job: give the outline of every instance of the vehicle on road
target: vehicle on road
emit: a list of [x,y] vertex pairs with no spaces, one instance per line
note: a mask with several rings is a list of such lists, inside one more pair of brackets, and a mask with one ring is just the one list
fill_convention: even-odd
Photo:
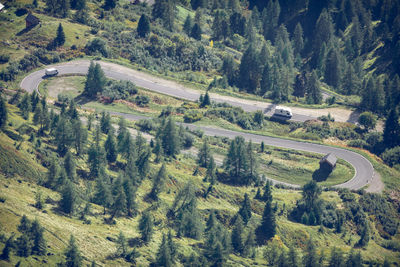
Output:
[[45,75],[48,76],[54,76],[58,75],[58,70],[55,68],[49,68],[45,70]]
[[281,116],[287,118],[291,118],[293,115],[291,109],[287,107],[280,106],[276,106],[275,109],[273,116]]

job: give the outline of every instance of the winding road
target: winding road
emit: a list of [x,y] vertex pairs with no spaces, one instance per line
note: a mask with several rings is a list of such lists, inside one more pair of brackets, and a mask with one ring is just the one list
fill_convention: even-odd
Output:
[[[379,174],[375,172],[373,166],[366,158],[359,154],[345,149],[317,144],[290,140],[247,133],[239,132],[218,128],[188,124],[183,124],[191,129],[201,129],[206,135],[213,136],[221,136],[231,138],[240,135],[246,139],[258,143],[264,142],[267,145],[322,154],[331,153],[348,162],[355,168],[355,174],[352,179],[342,184],[337,185],[336,187],[347,188],[356,190],[364,187],[368,185],[367,192],[381,192],[384,186],[380,178]],[[115,79],[126,80],[130,80],[138,86],[157,92],[175,97],[194,101],[198,99],[200,94],[197,90],[190,89],[171,81],[162,79],[154,76],[112,63],[99,62],[107,77]],[[242,107],[245,111],[268,110],[272,113],[273,108],[261,102],[251,101],[245,101],[231,97],[223,97],[216,95],[211,95],[212,100],[218,102],[227,102],[232,105]],[[80,60],[51,66],[58,69],[59,75],[74,74],[86,74],[88,69],[89,64],[89,60]],[[29,92],[37,90],[39,85],[43,80],[45,74],[44,69],[32,73],[25,77],[20,84],[21,88]],[[109,112],[113,115],[122,116],[130,120],[146,119],[148,117],[116,112]],[[298,114],[294,114],[293,119],[300,121],[308,120],[313,117]],[[290,186],[298,187],[295,184]]]

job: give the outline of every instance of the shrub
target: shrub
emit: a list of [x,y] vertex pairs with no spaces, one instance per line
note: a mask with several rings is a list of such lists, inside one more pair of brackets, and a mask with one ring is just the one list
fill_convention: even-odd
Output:
[[348,145],[348,146],[360,148],[364,148],[365,149],[369,147],[368,143],[364,140],[360,139],[355,139],[357,140],[352,140],[347,143]]
[[137,97],[136,95],[135,101],[136,105],[141,106],[139,107],[143,107],[147,106],[150,101],[150,98],[148,96],[142,95],[138,95]]
[[132,82],[120,80],[121,81],[113,80],[109,80],[102,93],[103,96],[108,97],[112,100],[122,99],[126,99],[129,96],[137,93],[137,90],[135,86]]
[[1,55],[0,56],[0,64],[3,64],[8,62],[10,57],[10,55],[3,54]]
[[184,122],[188,123],[192,123],[201,120],[203,118],[203,114],[201,112],[197,111],[187,111],[189,112],[185,112],[184,118]]
[[398,146],[393,148],[385,150],[384,154],[383,152],[381,156],[381,157],[385,163],[391,167],[392,167],[400,162],[400,146]]
[[140,129],[141,131],[145,132],[149,132],[155,129],[156,127],[155,123],[151,120],[147,119],[140,119],[136,124]]
[[109,57],[110,54],[105,40],[96,37],[87,43],[85,47],[86,53],[89,55],[95,55],[99,53],[103,56],[105,57]]
[[187,149],[193,146],[194,140],[194,136],[191,134],[187,132],[185,132],[182,137],[182,143],[183,147]]

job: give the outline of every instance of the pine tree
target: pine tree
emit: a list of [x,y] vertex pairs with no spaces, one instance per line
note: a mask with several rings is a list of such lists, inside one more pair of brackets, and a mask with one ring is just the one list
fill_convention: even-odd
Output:
[[21,100],[21,101],[18,106],[20,108],[21,112],[22,115],[25,120],[29,119],[29,113],[31,110],[31,101],[30,101],[28,93],[25,93],[24,97]]
[[[103,110],[102,115],[100,121],[100,126],[101,130],[104,134],[108,134],[110,131],[112,127],[111,122],[111,117],[109,112],[104,112]],[[115,143],[115,140],[114,141]]]
[[88,163],[91,177],[98,177],[102,168],[104,168],[105,160],[105,152],[103,148],[94,144],[89,148],[88,153]]
[[261,198],[265,201],[272,201],[272,194],[271,183],[268,179],[267,181],[264,189],[263,197]]
[[400,145],[400,131],[399,116],[397,111],[396,108],[392,108],[387,118],[386,117],[385,125],[383,133],[383,141],[385,145],[386,148],[392,148],[396,146]]
[[191,31],[190,36],[195,39],[197,40],[201,40],[201,36],[202,32],[201,28],[199,24],[195,23]]
[[180,147],[179,139],[177,134],[176,127],[174,120],[172,118],[168,118],[162,131],[160,138],[161,138],[163,150],[165,155],[168,156],[174,157],[179,153]]
[[128,178],[126,178],[123,183],[123,187],[125,192],[126,198],[126,204],[128,216],[132,217],[135,213],[136,214],[137,209],[136,198],[136,188],[134,188],[134,187],[131,180]]
[[152,15],[154,19],[160,18],[162,21],[165,28],[171,31],[173,30],[174,26],[176,7],[176,3],[172,0],[155,0],[154,5],[153,3]]
[[0,130],[4,129],[8,116],[8,110],[5,102],[2,96],[0,94]]
[[20,223],[17,228],[19,232],[20,232],[24,235],[29,235],[29,232],[32,226],[32,222],[28,219],[26,215],[24,214],[21,218]]
[[31,255],[32,243],[28,236],[23,234],[16,240],[16,254],[21,257],[27,257]]
[[250,44],[248,48],[243,55],[241,61],[239,68],[239,82],[238,86],[243,90],[245,90],[250,93],[255,93],[257,88],[259,87],[261,77],[262,73],[262,65],[259,60],[259,56],[254,45]]
[[57,29],[57,33],[56,37],[54,41],[57,47],[58,46],[63,46],[65,42],[65,34],[61,23],[59,23],[59,25]]
[[153,226],[154,224],[152,215],[147,211],[145,211],[139,221],[139,230],[141,234],[141,239],[146,243],[147,243],[151,240],[153,232]]
[[11,251],[14,247],[14,239],[13,241],[14,235],[11,235],[7,240],[4,247],[1,256],[0,254],[0,259],[2,259],[6,261],[9,261],[10,257],[10,253]]
[[45,183],[45,186],[49,188],[54,188],[56,179],[59,175],[60,169],[58,164],[57,163],[55,158],[53,156],[50,161],[50,165],[48,169],[47,175],[47,179]]
[[294,53],[297,54],[301,54],[302,51],[304,47],[304,42],[303,31],[302,27],[300,23],[297,23],[293,35],[293,43]]
[[203,143],[203,145],[200,149],[198,153],[198,161],[197,161],[200,167],[207,167],[212,156],[208,142],[208,139],[205,139]]
[[234,227],[232,231],[231,238],[233,250],[237,253],[241,255],[243,253],[244,249],[244,244],[242,235],[244,228],[243,222],[241,218],[241,216],[238,216],[235,223]]
[[368,220],[367,222],[366,220],[362,226],[362,229],[360,239],[358,243],[361,247],[364,247],[368,245],[370,238],[370,232]]
[[64,186],[61,193],[61,199],[59,205],[60,209],[64,212],[68,214],[72,214],[75,212],[77,203],[77,195],[73,183],[69,181],[67,181],[67,182]]
[[76,166],[74,158],[71,152],[69,151],[68,151],[65,156],[64,159],[64,168],[69,179],[70,178],[73,182],[76,178]]
[[96,96],[97,93],[103,91],[106,81],[106,79],[103,71],[101,68],[100,64],[98,63],[95,64],[91,61],[88,71],[87,77],[86,79],[84,91],[87,96],[91,97]]
[[207,89],[206,93],[202,99],[202,101],[200,101],[200,107],[202,108],[210,105],[211,103],[210,97],[209,96],[208,91]]
[[125,257],[127,254],[127,241],[124,234],[123,234],[121,230],[116,241],[116,243],[117,249],[116,254],[121,257]]
[[139,20],[137,30],[139,36],[143,38],[148,36],[150,32],[151,31],[149,18],[144,14],[142,14]]
[[307,81],[306,90],[307,94],[306,95],[306,99],[307,103],[312,104],[320,104],[322,101],[322,96],[320,87],[316,72],[315,73],[315,69],[311,74],[311,75]]
[[318,260],[315,246],[311,238],[310,238],[307,243],[306,249],[305,253],[303,257],[303,263],[305,267],[315,267],[320,266],[318,262]]
[[348,256],[348,258],[346,262],[346,266],[357,267],[361,267],[363,266],[362,262],[361,255],[360,251],[356,252],[355,252],[353,248],[352,248]]
[[331,250],[329,264],[328,266],[331,267],[344,267],[345,259],[344,261],[343,253],[340,248],[334,247]]
[[336,89],[340,88],[341,82],[341,75],[340,68],[339,53],[336,48],[332,48],[328,53],[325,65],[325,73],[324,78],[327,84],[334,87]]
[[105,147],[107,161],[110,163],[114,163],[116,160],[118,155],[117,152],[117,146],[113,131],[109,131],[107,138],[104,144],[104,149]]
[[65,262],[65,266],[70,267],[78,267],[82,266],[82,257],[79,250],[78,245],[77,247],[75,239],[73,235],[71,235],[68,246],[64,254],[66,258]]
[[33,0],[32,5],[35,9],[36,8],[38,7],[38,1],[37,0]]
[[288,254],[288,266],[299,266],[299,261],[298,254],[294,246],[290,246]]
[[321,13],[316,23],[314,34],[313,45],[314,43],[314,51],[320,51],[320,49],[323,43],[328,44],[330,41],[333,35],[333,27],[331,18],[328,12],[324,9]]
[[106,212],[106,208],[110,207],[111,201],[111,193],[108,185],[101,176],[96,179],[96,183],[94,201],[95,203],[103,206],[104,208],[104,215]]
[[167,242],[167,238],[166,238],[165,234],[163,234],[162,241],[159,248],[157,252],[155,265],[158,266],[168,267],[172,267],[173,265],[173,261],[171,258],[171,252]]
[[224,57],[223,62],[221,69],[222,74],[227,77],[229,85],[233,86],[235,82],[235,78],[237,68],[237,64],[236,64],[232,55],[229,54]]
[[32,238],[33,243],[32,248],[32,254],[36,255],[41,256],[45,255],[47,251],[47,247],[45,238],[44,237],[44,228],[42,227],[37,219],[35,219],[32,223],[30,231],[30,234]]
[[256,239],[254,231],[254,229],[250,228],[248,231],[244,244],[243,253],[241,254],[245,257],[253,257],[255,254]]
[[306,207],[306,211],[310,212],[316,205],[318,202],[319,197],[321,194],[322,190],[314,180],[311,180],[311,181],[304,185],[302,189],[302,197]]
[[114,199],[112,207],[112,218],[116,216],[117,217],[127,212],[127,201],[125,191],[123,188],[122,183],[122,178],[123,177],[119,176],[113,191]]
[[82,124],[81,120],[74,120],[72,126],[73,130],[74,142],[76,153],[77,157],[86,151],[86,146],[88,135],[88,130]]
[[164,187],[167,177],[166,167],[165,164],[162,164],[162,165],[153,181],[153,186],[149,196],[154,200],[158,200],[159,193],[164,189]]
[[183,31],[188,35],[190,35],[193,27],[193,23],[192,18],[190,14],[188,14],[185,20],[183,27]]
[[259,245],[260,244],[264,244],[270,239],[275,236],[276,232],[276,228],[275,213],[272,207],[272,201],[267,201],[264,210],[261,223],[259,227],[257,228],[256,233]]
[[251,205],[249,197],[247,193],[245,193],[241,208],[239,209],[238,214],[242,217],[244,224],[247,224],[251,217],[252,216],[251,211]]
[[70,120],[64,116],[60,116],[60,118],[57,124],[55,131],[55,141],[57,145],[57,150],[61,156],[65,155],[74,140],[73,138],[72,127]]

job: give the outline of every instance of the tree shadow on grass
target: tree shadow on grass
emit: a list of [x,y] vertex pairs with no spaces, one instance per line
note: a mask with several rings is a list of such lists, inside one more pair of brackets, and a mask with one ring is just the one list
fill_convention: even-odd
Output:
[[315,171],[314,172],[312,175],[313,180],[317,182],[321,182],[326,181],[329,176],[330,175],[332,171],[328,169],[322,168],[320,168]]

